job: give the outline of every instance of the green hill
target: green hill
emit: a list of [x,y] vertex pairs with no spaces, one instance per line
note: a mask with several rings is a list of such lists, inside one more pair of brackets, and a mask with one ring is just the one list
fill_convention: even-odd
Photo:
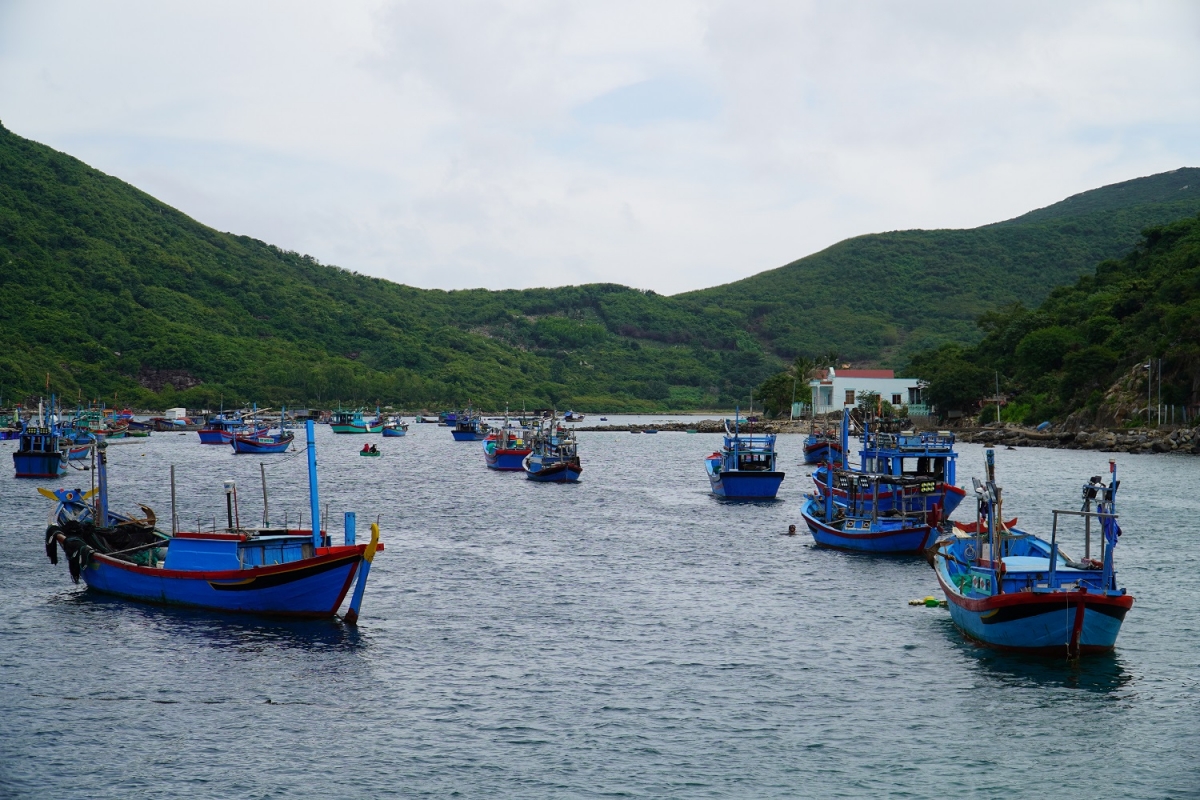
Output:
[[250,238],[215,232],[121,181],[0,127],[0,394],[39,392],[49,372],[52,389],[71,398],[96,396],[149,406],[225,404],[252,399],[262,402],[392,402],[410,405],[475,403],[489,408],[549,405],[641,409],[730,403],[777,365],[726,311],[697,312],[673,299],[610,284],[515,292],[421,290],[352,273]]
[[1038,303],[1054,288],[1091,272],[1099,262],[1125,254],[1138,242],[1141,230],[1200,212],[1200,168],[1187,168],[1092,190],[1009,221],[967,230],[902,231],[856,237],[787,265],[731,284],[675,296],[698,309],[717,307],[738,312],[767,349],[785,358],[835,351],[845,360],[901,365],[909,355],[945,342],[973,343],[982,337],[974,322],[982,314],[1017,302]]
[[1122,259],[1106,261],[1070,286],[1056,288],[1039,307],[1030,310],[1018,304],[985,316],[980,322],[987,336],[974,347],[947,346],[916,355],[911,366],[914,373],[931,381],[931,396],[944,409],[975,410],[979,399],[993,393],[994,377],[998,372],[1002,390],[1014,397],[1005,414],[1006,419],[1030,423],[1074,413],[1079,420],[1121,424],[1130,421],[1146,403],[1146,381],[1141,366],[1150,357],[1162,359],[1162,402],[1166,405],[1200,405],[1200,215],[1146,230],[1142,242]]
[[52,389],[68,397],[97,397],[150,407],[259,403],[393,403],[408,406],[461,405],[645,410],[730,405],[796,355],[838,352],[847,361],[898,363],[904,355],[940,342],[977,342],[976,316],[1017,300],[1036,300],[1136,243],[1137,230],[1199,211],[1200,170],[1188,169],[1096,190],[1008,222],[966,231],[914,231],[858,237],[777,270],[721,287],[669,297],[610,284],[501,292],[423,290],[353,273],[248,237],[214,231],[129,185],[0,127],[0,394],[8,398],[42,391],[48,372]]

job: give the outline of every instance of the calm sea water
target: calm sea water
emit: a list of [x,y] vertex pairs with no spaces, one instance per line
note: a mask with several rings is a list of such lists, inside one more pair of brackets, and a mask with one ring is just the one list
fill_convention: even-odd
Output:
[[[933,573],[922,560],[858,557],[814,548],[797,513],[799,496],[810,488],[797,435],[780,437],[781,462],[788,472],[778,503],[736,504],[710,497],[701,461],[720,441],[712,435],[581,433],[584,481],[576,486],[541,485],[485,468],[479,444],[453,443],[447,428],[415,424],[405,439],[340,436],[318,427],[322,491],[340,538],[342,511],[358,510],[360,530],[378,514],[387,548],[375,561],[359,627],[219,616],[126,603],[90,594],[45,559],[42,538],[49,505],[30,482],[12,479],[11,442],[0,444],[0,532],[7,547],[0,571],[0,795],[15,797],[646,797],[1200,797],[1200,583],[1197,521],[1200,458],[1122,455],[1120,578],[1136,597],[1113,655],[1067,662],[998,654],[963,642],[944,610],[909,606],[907,601],[937,592]],[[177,465],[180,516],[188,527],[224,518],[223,478],[238,480],[242,521],[262,516],[259,461],[267,462],[273,519],[307,517],[304,458],[233,456],[227,448],[201,446],[193,434],[163,434],[110,447],[113,506],[133,510],[139,500],[169,518],[168,468]],[[1052,507],[1077,507],[1079,485],[1106,470],[1106,454],[1023,449],[997,453],[1009,512],[1041,531]],[[982,470],[982,447],[961,446],[960,484]],[[357,458],[363,439],[379,442],[383,459]],[[74,472],[53,485],[89,486],[90,472]]]

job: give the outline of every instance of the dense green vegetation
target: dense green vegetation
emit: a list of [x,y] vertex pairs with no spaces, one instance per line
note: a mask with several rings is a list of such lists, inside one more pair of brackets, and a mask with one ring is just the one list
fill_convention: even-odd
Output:
[[[1113,404],[1145,398],[1146,381],[1137,367],[1151,358],[1162,358],[1162,403],[1194,406],[1200,399],[1200,215],[1147,229],[1140,245],[1122,259],[1105,261],[1073,285],[1055,289],[1042,304],[1031,310],[1018,303],[982,316],[978,322],[985,338],[973,347],[949,345],[914,356],[911,372],[931,380],[931,399],[943,409],[976,410],[981,397],[992,394],[997,373],[1002,391],[1013,396],[1004,417],[1031,423],[1076,412],[1082,421],[1121,422]],[[1106,400],[1106,392],[1124,375],[1131,375],[1123,398],[1117,394]]]
[[979,316],[1017,302],[1036,305],[1054,289],[1092,271],[1097,263],[1123,255],[1136,245],[1141,230],[1200,212],[1200,169],[1188,168],[1092,190],[1009,221],[970,230],[903,231],[856,237],[785,266],[731,284],[675,296],[699,309],[717,307],[743,315],[746,328],[762,340],[765,348],[786,359],[834,350],[846,361],[901,367],[912,354],[949,342],[970,345],[982,337],[974,322]]
[[9,397],[42,390],[48,372],[51,388],[68,397],[96,397],[148,407],[195,406],[240,402],[393,403],[411,406],[473,403],[486,407],[674,408],[728,404],[771,371],[777,362],[738,327],[736,316],[716,309],[699,313],[673,299],[610,284],[518,292],[426,291],[363,276],[249,238],[215,232],[145,194],[74,159],[0,129],[0,391]]
[[1179,181],[1200,187],[1200,170],[1182,170],[1088,193],[1019,219],[970,231],[920,231],[859,237],[783,268],[726,286],[670,297],[609,284],[503,292],[422,290],[352,273],[250,238],[214,231],[117,179],[0,127],[0,395],[9,398],[42,392],[48,373],[52,390],[64,395],[149,407],[230,405],[238,402],[348,404],[389,403],[411,407],[463,404],[621,410],[731,406],[796,357],[839,352],[843,361],[896,363],[902,354],[947,341],[970,343],[981,335],[966,322],[984,310],[1045,296],[1054,285],[1076,279],[1084,267],[1129,249],[1141,227],[1195,213],[1200,203]]

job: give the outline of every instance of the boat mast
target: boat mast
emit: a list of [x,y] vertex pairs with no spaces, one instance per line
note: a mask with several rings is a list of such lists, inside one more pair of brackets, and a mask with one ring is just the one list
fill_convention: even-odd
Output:
[[324,545],[320,530],[320,519],[317,474],[317,464],[314,427],[313,422],[310,418],[306,423],[306,442],[308,453],[309,490],[310,494],[310,511],[312,522],[312,539],[314,550]]

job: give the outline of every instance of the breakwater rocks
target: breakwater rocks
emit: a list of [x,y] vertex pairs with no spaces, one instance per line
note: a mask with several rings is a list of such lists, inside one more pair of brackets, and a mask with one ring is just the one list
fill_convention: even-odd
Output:
[[1155,453],[1178,452],[1200,454],[1200,428],[1146,429],[1122,429],[1072,430],[1051,428],[1043,432],[1018,426],[1006,425],[1000,428],[984,428],[955,431],[959,441],[988,444],[1095,450],[1108,452]]
[[[664,422],[641,424],[574,426],[573,430],[580,432],[619,432],[655,430],[665,432],[724,433],[724,420],[718,419],[699,420]],[[746,433],[792,433],[807,432],[807,427],[803,428],[797,423],[793,423],[788,420],[780,421],[762,421],[751,424],[743,422],[740,429]]]

